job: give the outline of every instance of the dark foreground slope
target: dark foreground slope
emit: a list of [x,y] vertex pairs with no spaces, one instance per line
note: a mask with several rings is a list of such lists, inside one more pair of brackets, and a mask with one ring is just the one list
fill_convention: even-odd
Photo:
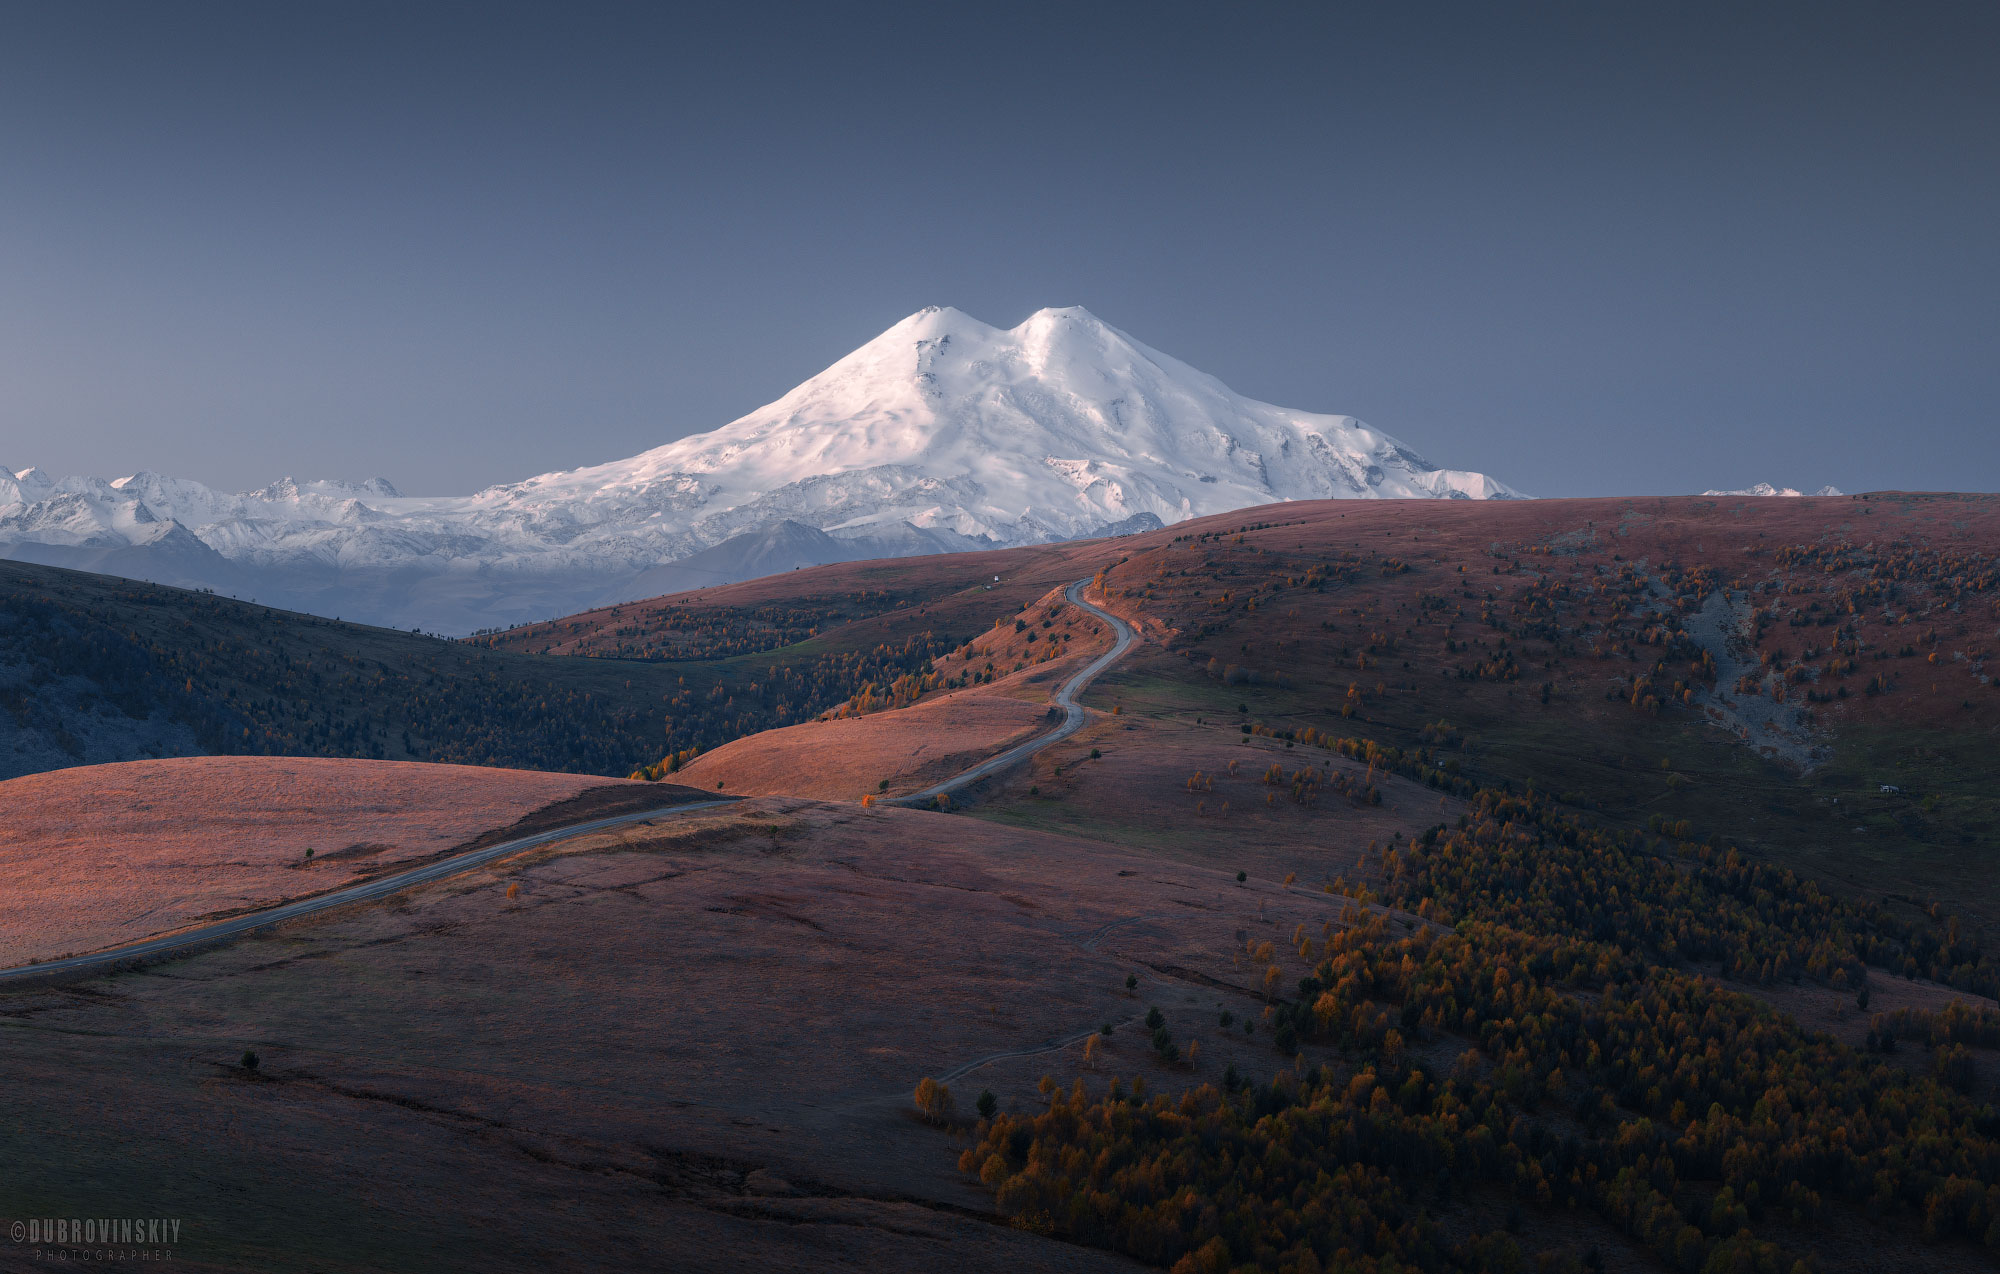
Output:
[[[202,1269],[277,1270],[1132,1270],[1132,1260],[1012,1225],[954,1164],[984,1088],[1008,1109],[1038,1109],[1037,1077],[1080,1056],[1088,1035],[1101,1065],[1171,1086],[1192,1074],[1148,1046],[1147,1006],[1165,1004],[1185,1034],[1227,1009],[1248,1020],[1260,1005],[1237,986],[1236,928],[1326,924],[1338,900],[1202,871],[1158,873],[1142,854],[916,812],[764,799],[571,841],[397,897],[138,972],[0,996],[0,1219],[144,1211],[183,1219],[177,1258]],[[909,1101],[920,1078],[954,1074],[964,1118],[926,1125]],[[1204,1071],[1265,1065],[1264,1041],[1237,1033],[1210,1039]]]
[[[1800,953],[1861,923],[1837,901],[1785,891],[1780,909],[1757,901],[1774,883],[1696,845],[1575,831],[1547,805],[1473,792],[1462,829],[1407,835],[1346,878],[1394,905],[955,815],[770,798],[568,842],[398,897],[138,972],[0,995],[0,1218],[115,1215],[134,1204],[184,1222],[177,1257],[199,1268],[266,1270],[600,1269],[1073,1270],[1691,1270],[1850,1271],[1988,1268],[1996,1157],[1989,1016],[1948,1009],[1950,993],[1869,968],[1844,941],[1836,962],[1848,1005],[1861,967],[1901,1047],[1883,1053],[1865,1015],[1821,1026],[1766,1007],[1775,987],[1708,976],[1672,948]],[[1349,832],[1331,801],[1319,834],[1335,845]],[[912,1099],[927,1077],[947,1087],[925,1112]]]

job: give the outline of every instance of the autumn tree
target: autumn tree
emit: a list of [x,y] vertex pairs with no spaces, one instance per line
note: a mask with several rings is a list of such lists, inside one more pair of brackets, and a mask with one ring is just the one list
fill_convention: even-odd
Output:
[[914,1100],[922,1118],[927,1122],[939,1125],[949,1124],[954,1115],[954,1102],[949,1087],[930,1077],[924,1077],[915,1088]]

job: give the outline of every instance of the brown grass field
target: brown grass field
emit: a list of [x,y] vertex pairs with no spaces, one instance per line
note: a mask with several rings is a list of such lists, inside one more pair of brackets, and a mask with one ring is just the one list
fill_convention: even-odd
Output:
[[26,776],[0,783],[0,806],[9,812],[0,834],[0,890],[9,900],[10,923],[0,932],[0,967],[96,950],[175,930],[211,918],[330,890],[451,849],[548,806],[600,789],[643,789],[641,785],[586,776],[417,763],[303,758],[197,757],[84,767]]
[[870,794],[902,795],[948,777],[1049,727],[1046,707],[1008,696],[1003,689],[980,688],[943,695],[905,709],[803,724],[748,736],[703,755],[673,776],[679,782],[728,794],[784,794],[857,801]]
[[[751,735],[701,756],[674,777],[698,788],[748,794],[793,795],[858,801],[869,795],[897,796],[929,786],[1052,727],[1060,717],[1050,709],[1050,697],[1063,680],[1110,645],[1102,623],[1067,606],[1058,587],[1039,596],[1019,614],[1034,618],[1033,641],[1010,625],[1011,609],[996,626],[937,662],[944,677],[990,668],[995,677],[983,684],[936,692],[900,709],[837,716]],[[1058,643],[1061,657],[1045,658]]]
[[[913,1116],[908,1095],[918,1079],[973,1067],[950,1083],[963,1113],[988,1088],[1011,1110],[1031,1107],[1043,1073],[1143,1076],[1156,1088],[1291,1065],[1261,1036],[1219,1026],[1222,1009],[1255,1023],[1263,1011],[1245,941],[1323,933],[1344,900],[1119,849],[927,812],[770,798],[567,842],[399,897],[134,973],[7,996],[8,1047],[0,1057],[0,1182],[27,1215],[129,1202],[186,1219],[188,1259],[231,1269],[580,1268],[1114,1270],[1130,1262],[1009,1228],[955,1164],[959,1143]],[[1154,1004],[1202,1055],[1193,1068],[1159,1062],[1138,1019]],[[1081,1036],[1110,1023],[1099,1063],[1083,1069]],[[247,1047],[263,1060],[254,1079],[234,1063]]]

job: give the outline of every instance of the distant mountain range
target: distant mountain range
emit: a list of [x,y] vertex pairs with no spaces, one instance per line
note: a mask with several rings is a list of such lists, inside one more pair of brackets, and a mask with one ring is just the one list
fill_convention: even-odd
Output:
[[253,492],[224,495],[195,482],[145,472],[115,481],[0,469],[0,556],[225,592],[283,606],[394,627],[460,633],[826,562],[959,551],[1146,530],[1186,518],[1297,498],[1518,498],[1522,494],[1485,474],[1436,467],[1406,446],[1350,417],[1300,412],[1255,401],[1075,308],[1043,310],[1005,331],[948,308],[928,308],[901,322],[777,401],[724,426],[612,463],[535,477],[463,497],[406,497],[387,482],[282,481]]
[[[1797,489],[1774,486],[1769,483],[1758,483],[1748,488],[1724,490],[1713,489],[1702,492],[1703,496],[1801,497],[1807,494]],[[1826,485],[1809,494],[1818,497],[1840,496],[1846,494],[1835,486]]]

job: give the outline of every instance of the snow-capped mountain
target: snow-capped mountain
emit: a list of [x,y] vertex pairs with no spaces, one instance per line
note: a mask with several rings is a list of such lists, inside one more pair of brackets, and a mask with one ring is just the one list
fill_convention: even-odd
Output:
[[[1702,492],[1704,496],[1798,497],[1808,494],[1797,489],[1777,487],[1769,483],[1760,482],[1748,488],[1725,490],[1712,489]],[[1816,497],[1842,496],[1844,492],[1832,485],[1827,485],[1809,494]]]
[[[1005,331],[948,308],[929,308],[904,320],[777,401],[728,424],[616,462],[530,478],[463,497],[406,497],[381,478],[362,483],[282,481],[253,492],[223,495],[197,483],[144,472],[115,482],[0,469],[0,555],[222,589],[277,604],[400,626],[461,633],[647,594],[646,585],[837,559],[810,531],[847,543],[850,558],[984,548],[1139,529],[1272,501],[1323,498],[1514,498],[1521,494],[1483,474],[1437,468],[1400,442],[1350,417],[1299,412],[1255,401],[1075,308],[1043,310]],[[657,570],[737,540],[683,572]]]

